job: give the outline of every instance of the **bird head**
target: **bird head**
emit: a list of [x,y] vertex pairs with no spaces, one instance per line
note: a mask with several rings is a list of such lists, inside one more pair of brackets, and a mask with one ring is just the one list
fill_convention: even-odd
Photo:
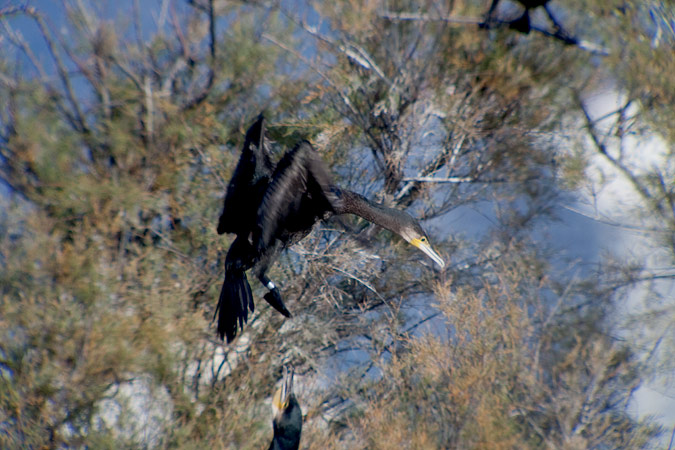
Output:
[[281,385],[275,393],[272,406],[274,411],[275,417],[282,415],[284,411],[288,408],[292,394],[293,380],[294,371],[292,367],[290,368],[284,365],[284,377]]
[[428,238],[419,224],[410,216],[408,216],[410,220],[401,228],[400,233],[401,237],[409,243],[422,251],[437,264],[442,270],[445,266],[445,262],[439,254],[432,248]]
[[273,402],[274,416],[273,421],[274,437],[270,449],[281,450],[281,449],[292,450],[297,450],[299,447],[302,429],[302,411],[298,402],[292,391],[293,385],[293,367],[284,367],[284,377],[281,385],[274,395]]

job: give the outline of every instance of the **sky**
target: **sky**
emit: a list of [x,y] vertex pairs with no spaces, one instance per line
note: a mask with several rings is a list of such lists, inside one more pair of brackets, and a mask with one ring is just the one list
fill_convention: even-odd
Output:
[[[596,192],[580,191],[574,208],[581,212],[575,221],[580,225],[579,232],[592,226],[599,237],[594,245],[598,251],[609,250],[623,260],[646,261],[645,270],[657,272],[670,262],[654,253],[653,234],[610,224],[629,224],[637,227],[655,225],[648,220],[643,224],[636,214],[641,200],[630,182],[613,168],[606,158],[596,153],[591,156],[588,173],[595,187],[605,185]],[[631,413],[639,416],[652,415],[669,430],[675,428],[675,386],[669,386],[664,377],[643,384],[637,391]],[[642,140],[629,139],[625,150],[626,160],[637,172],[648,171],[653,167],[667,167],[667,148],[664,142],[655,135]],[[587,97],[586,102],[592,118],[599,118],[617,110],[625,99],[612,85]],[[622,310],[627,314],[645,311],[645,292],[642,286],[637,286],[628,292],[627,303]],[[665,279],[656,286],[668,302],[675,303],[675,281]],[[617,116],[609,116],[597,125],[608,127]],[[657,328],[650,330],[657,336],[669,331]],[[578,243],[570,239],[568,243],[576,247]],[[670,274],[674,268],[669,267]]]

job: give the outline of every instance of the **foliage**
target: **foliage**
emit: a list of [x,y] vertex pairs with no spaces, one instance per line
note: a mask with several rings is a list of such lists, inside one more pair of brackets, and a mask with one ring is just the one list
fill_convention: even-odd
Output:
[[[668,166],[640,172],[622,152],[626,139],[655,134],[672,146],[672,28],[672,7],[659,2],[570,2],[566,25],[607,50],[602,56],[540,33],[521,35],[508,28],[485,29],[453,18],[484,15],[488,2],[312,2],[306,3],[170,0],[154,16],[133,1],[128,15],[112,19],[98,2],[64,2],[55,18],[35,6],[1,8],[0,101],[0,175],[6,187],[0,211],[0,448],[41,447],[263,448],[271,437],[270,399],[283,362],[293,362],[305,417],[303,448],[646,448],[654,446],[659,427],[628,414],[630,397],[652,368],[671,368],[658,347],[673,349],[672,338],[647,332],[639,319],[627,325],[640,339],[637,345],[611,337],[627,288],[674,277],[605,259],[597,272],[571,270],[545,236],[567,191],[587,187],[591,155],[603,156],[637,190],[644,222],[655,228],[654,240],[672,268],[675,233],[672,151]],[[312,139],[341,185],[417,215],[450,265],[442,274],[427,268],[421,255],[385,232],[348,217],[322,224],[280,259],[269,275],[280,285],[294,317],[286,321],[260,301],[243,335],[229,347],[217,340],[211,321],[222,278],[224,256],[231,239],[214,234],[224,189],[236,164],[245,128],[264,109],[278,156],[301,137]],[[608,130],[589,114],[584,95],[610,78],[625,92],[625,101]],[[473,210],[490,219],[483,233],[455,229],[450,214]],[[654,286],[647,309],[667,331],[673,305],[656,297]]]

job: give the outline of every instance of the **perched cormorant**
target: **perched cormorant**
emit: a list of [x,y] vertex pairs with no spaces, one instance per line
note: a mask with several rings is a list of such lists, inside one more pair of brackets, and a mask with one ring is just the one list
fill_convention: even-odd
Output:
[[[509,29],[510,28],[525,34],[529,33],[531,29],[530,15],[530,11],[539,7],[544,7],[546,11],[553,23],[558,28],[560,28],[556,20],[551,13],[547,6],[550,0],[515,0],[525,8],[523,14],[519,17],[508,22]],[[492,16],[500,0],[493,0],[483,25],[489,25],[492,20]]]
[[308,235],[315,222],[335,215],[351,213],[390,230],[421,250],[443,269],[444,260],[432,249],[422,227],[407,213],[375,203],[356,193],[335,187],[323,162],[309,142],[303,141],[287,152],[275,167],[270,160],[264,138],[264,119],[261,114],[247,132],[241,156],[228,187],[217,230],[220,235],[226,232],[237,234],[225,260],[225,278],[216,311],[218,315],[218,331],[221,339],[225,336],[229,344],[248,319],[248,311],[254,312],[254,304],[250,286],[246,277],[246,271],[252,268],[258,279],[268,290],[263,299],[286,317],[292,316],[284,305],[278,288],[265,274],[276,258],[280,250],[299,241]]
[[284,368],[284,378],[282,384],[275,394],[273,400],[273,409],[274,413],[273,424],[274,436],[268,450],[298,450],[300,441],[302,428],[302,412],[299,404],[295,396],[292,391],[293,383],[293,369]]

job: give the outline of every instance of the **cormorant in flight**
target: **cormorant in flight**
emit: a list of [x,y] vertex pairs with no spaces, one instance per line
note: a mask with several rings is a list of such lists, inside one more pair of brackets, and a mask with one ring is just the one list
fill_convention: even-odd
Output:
[[421,250],[443,269],[445,262],[431,247],[424,231],[415,219],[405,212],[375,203],[356,193],[342,189],[334,185],[324,163],[308,141],[303,141],[287,152],[275,167],[270,160],[264,139],[264,119],[261,114],[247,132],[242,153],[227,190],[223,209],[217,228],[219,235],[228,232],[237,235],[227,254],[225,264],[225,278],[216,311],[218,315],[218,332],[221,338],[226,337],[229,344],[248,319],[248,311],[254,312],[254,304],[250,286],[246,277],[246,271],[253,268],[258,280],[270,290],[263,297],[269,304],[286,317],[292,316],[284,305],[278,288],[265,274],[276,258],[280,250],[299,241],[307,236],[316,222],[338,214],[354,214],[393,232]]
[[293,369],[284,368],[284,378],[282,384],[273,397],[273,405],[274,415],[273,422],[274,436],[268,450],[297,450],[299,446],[302,428],[302,412],[299,404],[295,396],[292,391],[293,383]]

